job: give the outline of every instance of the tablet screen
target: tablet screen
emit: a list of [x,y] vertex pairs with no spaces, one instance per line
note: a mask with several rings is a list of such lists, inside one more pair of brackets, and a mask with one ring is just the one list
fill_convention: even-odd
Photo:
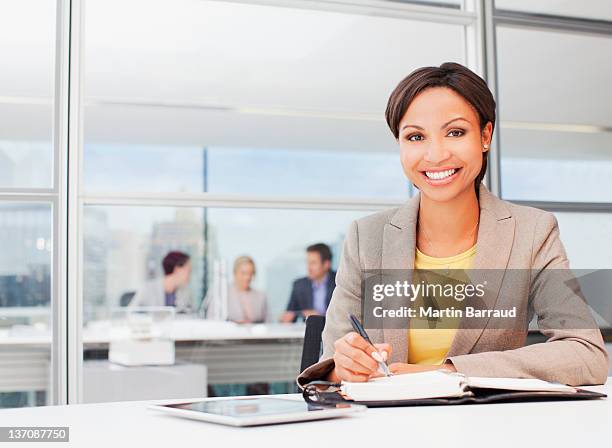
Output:
[[244,399],[233,399],[215,400],[167,405],[164,407],[193,411],[236,418],[261,416],[282,414],[299,413],[329,409],[321,406],[314,406],[305,402],[284,399],[266,398],[248,398]]

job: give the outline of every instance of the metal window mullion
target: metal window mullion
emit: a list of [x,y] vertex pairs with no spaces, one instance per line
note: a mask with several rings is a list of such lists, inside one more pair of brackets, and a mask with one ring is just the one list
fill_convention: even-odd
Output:
[[82,255],[82,210],[79,197],[81,192],[82,152],[83,112],[82,101],[83,81],[82,77],[84,33],[83,24],[83,11],[86,3],[81,0],[70,0],[71,9],[70,18],[70,68],[69,91],[68,152],[67,175],[67,231],[68,241],[66,266],[67,270],[68,324],[68,404],[74,404],[83,402],[82,389],[83,343],[82,345],[82,274],[83,270]]
[[480,3],[480,9],[482,13],[482,21],[484,57],[484,71],[485,79],[496,101],[496,128],[494,131],[489,151],[489,156],[486,180],[488,187],[492,193],[501,198],[502,197],[501,178],[500,120],[499,111],[501,110],[500,103],[500,98],[498,84],[497,65],[496,26],[493,14],[494,10],[494,2],[487,0],[478,0]]
[[486,72],[484,64],[485,56],[485,48],[483,32],[483,19],[482,2],[479,0],[465,0],[465,9],[475,14],[475,20],[471,23],[465,26],[464,39],[464,53],[465,65],[472,70],[485,78]]
[[520,200],[506,199],[515,204],[529,206],[553,212],[582,213],[612,213],[612,203],[586,202],[581,203],[579,202],[544,201],[528,200]]
[[[499,111],[499,104],[497,92],[496,50],[495,45],[492,9],[493,2],[486,0],[465,0],[465,8],[475,14],[476,18],[475,22],[465,27],[464,39],[465,61],[467,67],[479,74],[485,79],[497,102],[497,111]],[[489,154],[489,162],[484,182],[493,193],[499,196],[501,192],[499,161],[499,117],[497,123],[497,130],[494,134]]]
[[[189,195],[179,194],[117,195],[106,196],[92,195],[80,197],[80,206],[139,206],[184,207],[261,208],[278,209],[336,209],[341,208],[346,210],[369,209],[378,209],[398,206],[406,200],[392,201],[344,198],[309,198],[291,197],[283,198],[262,196],[252,197],[237,195],[197,194]],[[517,204],[531,206],[548,210],[559,211],[584,212],[612,212],[612,202],[570,202],[522,200],[506,199]]]
[[80,26],[81,0],[58,0],[55,96],[54,137],[57,171],[56,179],[58,191],[57,205],[54,212],[56,242],[54,246],[56,267],[55,272],[53,312],[53,377],[55,393],[54,404],[68,404],[77,402],[80,379],[82,358],[80,299],[78,292],[78,244],[78,182],[78,159],[77,154],[80,131],[80,80],[79,76]]
[[13,195],[32,196],[36,196],[36,195],[49,197],[57,195],[57,192],[52,189],[42,188],[0,188],[0,198],[5,198],[3,197]]
[[66,235],[67,229],[65,215],[66,206],[65,183],[65,162],[68,137],[69,42],[70,8],[70,0],[58,0],[56,12],[55,84],[54,92],[53,137],[54,168],[53,185],[58,194],[53,210],[53,256],[51,306],[52,310],[51,317],[52,332],[51,357],[52,372],[51,379],[51,388],[52,398],[50,402],[57,405],[68,403],[68,356],[67,352],[68,342],[67,322],[66,265],[65,257],[67,240]]
[[123,195],[92,195],[80,196],[83,206],[145,206],[180,207],[214,207],[231,208],[310,209],[343,209],[347,210],[368,209],[374,210],[392,207],[402,204],[406,199],[394,201],[362,198],[357,199],[344,197],[328,198],[284,197],[228,195],[205,193],[195,194],[145,194]]
[[383,0],[311,0],[307,1],[301,0],[222,0],[223,2],[232,3],[255,4],[266,6],[284,7],[294,9],[301,9],[364,15],[385,17],[397,19],[398,18],[439,23],[466,25],[475,19],[473,13],[460,9],[448,8]]
[[51,277],[51,294],[50,301],[51,305],[50,322],[52,333],[50,352],[51,358],[51,372],[49,386],[50,398],[46,399],[48,404],[57,405],[67,404],[67,354],[66,349],[67,345],[66,318],[66,305],[62,275],[64,271],[62,265],[63,259],[60,248],[63,244],[62,231],[63,227],[61,213],[62,208],[61,198],[57,197],[52,201],[52,252],[50,273]]
[[28,193],[30,194],[22,193],[16,193],[0,192],[0,201],[6,202],[10,201],[19,202],[48,202],[56,200],[57,195],[52,193]]
[[500,10],[494,10],[494,20],[498,24],[511,27],[518,27],[528,29],[538,29],[552,31],[562,31],[572,33],[609,36],[612,35],[612,21],[601,20],[564,16],[549,15],[516,11]]

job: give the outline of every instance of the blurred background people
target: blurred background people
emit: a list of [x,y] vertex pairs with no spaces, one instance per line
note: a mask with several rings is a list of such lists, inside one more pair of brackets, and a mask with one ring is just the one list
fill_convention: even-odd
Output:
[[260,323],[266,321],[267,307],[267,298],[264,292],[258,290],[251,287],[251,283],[256,273],[256,269],[255,264],[252,258],[248,256],[240,256],[234,261],[233,270],[234,282],[228,287],[228,320],[240,323]]
[[307,247],[306,254],[307,270],[308,276],[294,281],[290,299],[286,311],[281,315],[280,322],[294,322],[301,316],[304,320],[311,315],[325,315],[328,306],[335,286],[335,271],[331,271],[331,264],[332,256],[331,249],[325,243],[318,243]]
[[191,276],[191,264],[189,255],[185,253],[177,251],[171,251],[162,259],[162,264],[164,276],[152,279],[146,282],[136,293],[129,306],[170,306],[175,307],[177,312],[190,312],[192,308],[191,295],[188,287]]

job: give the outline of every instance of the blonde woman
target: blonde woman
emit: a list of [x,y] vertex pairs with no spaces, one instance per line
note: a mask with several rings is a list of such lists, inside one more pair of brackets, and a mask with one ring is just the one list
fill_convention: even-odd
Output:
[[250,256],[238,256],[234,262],[233,271],[234,282],[229,286],[228,295],[228,319],[238,323],[260,323],[266,321],[267,307],[267,299],[265,293],[251,287],[252,281],[256,273],[255,263]]

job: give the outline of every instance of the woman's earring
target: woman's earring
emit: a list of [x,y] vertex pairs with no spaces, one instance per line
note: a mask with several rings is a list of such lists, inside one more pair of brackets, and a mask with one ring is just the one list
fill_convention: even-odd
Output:
[[489,145],[484,145],[484,147],[483,145],[484,149],[488,149],[489,147]]

